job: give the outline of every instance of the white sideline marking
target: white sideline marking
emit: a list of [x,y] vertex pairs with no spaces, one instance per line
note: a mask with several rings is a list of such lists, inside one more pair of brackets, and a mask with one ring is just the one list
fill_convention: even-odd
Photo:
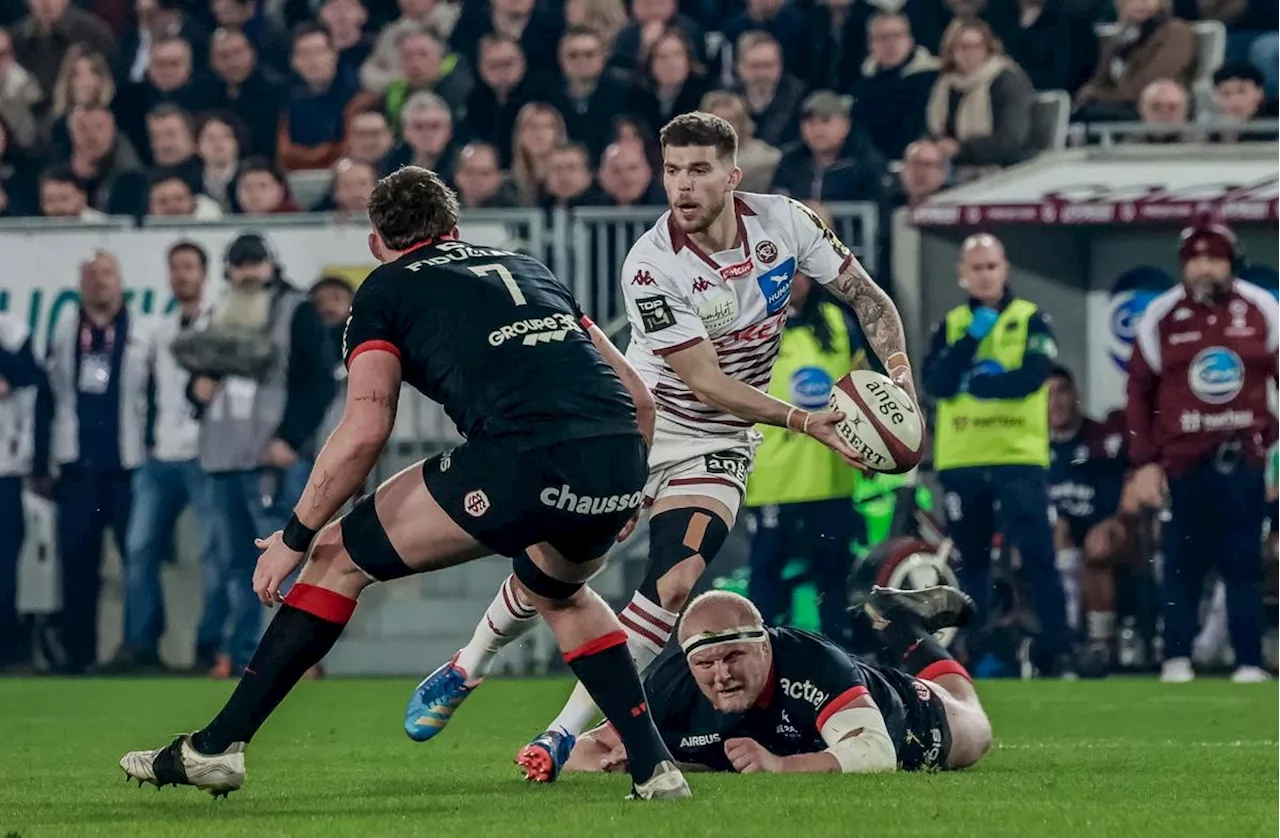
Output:
[[1129,748],[1147,746],[1189,748],[1258,748],[1276,749],[1279,744],[1276,740],[1246,740],[1190,742],[1175,740],[1154,741],[1150,740],[1085,740],[1026,743],[1013,743],[995,742],[995,748],[1003,750],[1031,750],[1050,749],[1073,750],[1099,750]]

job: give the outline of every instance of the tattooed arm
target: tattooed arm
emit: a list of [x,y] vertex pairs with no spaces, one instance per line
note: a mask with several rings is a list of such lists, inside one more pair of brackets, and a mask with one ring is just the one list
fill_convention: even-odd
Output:
[[367,351],[352,357],[348,378],[348,388],[344,414],[340,423],[319,453],[309,481],[295,509],[298,520],[311,529],[320,529],[364,483],[381,453],[394,426],[401,381],[401,370],[399,358],[387,351]]
[[825,288],[850,305],[863,329],[868,343],[894,382],[905,389],[918,404],[909,358],[906,352],[904,329],[900,314],[891,298],[869,275],[856,259],[850,256],[848,266]]

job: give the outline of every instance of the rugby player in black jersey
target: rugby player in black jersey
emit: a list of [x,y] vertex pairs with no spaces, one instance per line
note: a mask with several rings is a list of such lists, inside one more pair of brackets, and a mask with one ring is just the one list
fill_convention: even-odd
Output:
[[[677,634],[683,654],[670,657],[646,679],[649,707],[669,748],[685,770],[805,773],[862,773],[901,770],[958,769],[975,764],[991,745],[991,729],[969,677],[932,636],[933,630],[966,622],[973,604],[957,589],[940,586],[919,591],[876,589],[865,608],[886,647],[901,661],[901,668],[874,666],[856,659],[823,637],[799,630],[764,626],[758,610],[744,597],[724,591],[707,592],[690,603]],[[613,728],[605,725],[580,738],[566,766],[567,770],[618,771],[627,765],[628,752]]]
[[[457,240],[457,198],[432,171],[408,166],[380,180],[369,202],[371,252],[380,264],[357,290],[343,340],[349,387],[343,419],[317,458],[311,478],[285,529],[257,542],[262,551],[254,577],[254,590],[265,604],[282,603],[231,698],[210,725],[156,750],[130,752],[120,762],[128,777],[158,785],[191,785],[222,796],[244,784],[244,747],[307,669],[320,661],[342,633],[361,591],[372,583],[443,568],[495,553],[511,556],[523,601],[531,602],[551,627],[571,668],[621,734],[632,757],[633,795],[643,799],[689,796],[688,787],[653,725],[621,625],[609,607],[585,584],[641,503],[654,406],[637,373],[580,310],[569,292],[538,260]],[[454,449],[396,474],[337,521],[329,520],[366,479],[392,431],[402,381],[440,403],[468,441]],[[306,556],[307,563],[287,595],[279,588]]]

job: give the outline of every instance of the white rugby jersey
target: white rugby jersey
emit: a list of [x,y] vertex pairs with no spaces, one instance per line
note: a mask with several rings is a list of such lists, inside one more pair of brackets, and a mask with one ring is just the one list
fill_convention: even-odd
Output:
[[674,225],[668,211],[632,247],[625,262],[621,280],[632,333],[627,358],[637,368],[652,393],[660,414],[692,435],[736,434],[753,423],[699,403],[691,390],[666,363],[663,356],[709,339],[713,343],[723,372],[735,379],[762,390],[768,388],[787,316],[792,279],[798,270],[823,285],[832,282],[852,261],[850,252],[811,209],[784,196],[735,192],[733,207],[737,217],[739,246],[709,255]]

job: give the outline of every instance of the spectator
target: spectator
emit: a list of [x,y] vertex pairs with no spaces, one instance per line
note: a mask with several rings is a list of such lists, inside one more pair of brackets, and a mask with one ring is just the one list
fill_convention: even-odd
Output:
[[809,74],[805,80],[811,89],[850,90],[861,74],[861,58],[865,53],[865,44],[868,34],[868,15],[854,13],[857,0],[819,0],[809,11],[807,42],[806,46],[810,53],[807,63]]
[[554,65],[556,45],[563,29],[561,19],[554,15],[545,14],[535,9],[535,0],[475,0],[464,5],[464,11],[453,34],[452,43],[473,65],[477,56],[479,39],[485,34],[495,34],[517,40],[521,45],[530,65],[539,69],[549,69]]
[[197,220],[214,220],[222,217],[222,213],[217,203],[205,195],[196,195],[182,170],[167,168],[162,168],[154,171],[150,178],[147,213],[150,217],[182,217]]
[[381,95],[393,80],[400,77],[399,64],[399,45],[404,33],[410,30],[418,30],[424,26],[441,38],[448,38],[453,25],[448,19],[453,16],[451,4],[432,0],[396,0],[402,16],[384,27],[378,35],[370,57],[360,66],[359,75],[362,89]]
[[[124,33],[117,56],[116,75],[124,86],[143,81],[154,55],[151,49],[157,41],[172,39],[184,40],[192,46],[194,66],[204,66],[208,60],[203,48],[209,40],[205,30],[189,18],[179,0],[135,0],[132,18],[133,26]],[[201,49],[196,52],[194,44],[201,44]],[[220,4],[214,3],[215,10]]]
[[224,213],[231,210],[231,186],[239,166],[244,133],[243,127],[231,113],[215,112],[202,117],[196,130],[196,147],[201,169],[198,183],[201,191],[215,202]]
[[738,84],[734,87],[747,104],[748,112],[756,127],[756,134],[766,143],[778,147],[795,139],[798,132],[798,111],[805,93],[804,84],[794,76],[784,74],[781,49],[776,39],[764,32],[748,32],[740,37],[735,50]]
[[455,180],[460,205],[464,208],[517,207],[517,198],[514,187],[503,175],[499,165],[497,150],[488,143],[473,141],[459,151]]
[[354,161],[348,158],[343,158],[333,165],[330,191],[312,209],[316,212],[333,212],[343,217],[353,214],[359,215],[366,213],[369,197],[377,181],[377,176],[373,167],[366,163]]
[[6,30],[0,28],[0,117],[9,126],[10,140],[15,146],[32,147],[37,137],[37,123],[32,108],[42,101],[45,95],[33,77],[15,59],[12,35]]
[[[1238,123],[1244,123],[1254,120],[1273,120],[1277,118],[1277,101],[1265,96],[1263,74],[1254,66],[1246,62],[1230,62],[1225,64],[1214,73],[1214,110],[1212,117],[1216,120]],[[1277,135],[1273,132],[1223,131],[1211,135],[1211,141],[1227,143],[1241,141],[1264,142],[1275,141]]]
[[619,33],[627,22],[627,13],[623,0],[567,0],[564,4],[564,20],[566,29],[577,27],[589,29],[596,32],[608,49],[612,48]]
[[[169,287],[177,304],[173,312],[162,315],[154,328],[151,356],[156,416],[153,451],[133,475],[133,511],[125,538],[124,568],[125,582],[123,643],[105,670],[115,674],[144,674],[166,670],[158,654],[160,640],[165,628],[165,601],[161,587],[160,570],[162,562],[171,560],[177,518],[184,508],[191,505],[199,535],[199,556],[203,567],[206,598],[220,587],[221,577],[217,574],[215,548],[216,531],[208,502],[207,480],[197,461],[199,429],[185,395],[190,375],[175,362],[170,344],[182,329],[192,328],[209,313],[203,295],[207,276],[207,256],[200,246],[184,240],[168,249],[167,259]],[[205,650],[212,642],[215,653],[218,637],[210,639],[200,632],[196,650],[197,666],[207,657]],[[176,177],[172,182],[176,189],[186,184]],[[213,665],[210,659],[203,668]]]
[[38,164],[31,153],[10,143],[8,126],[0,118],[0,217],[17,217],[34,215],[37,206],[36,179]]
[[167,103],[175,105],[190,113],[200,112],[209,108],[213,98],[211,88],[193,77],[193,60],[191,44],[176,37],[157,40],[152,43],[150,49],[151,58],[143,80],[124,86],[113,101],[112,106],[120,129],[149,164],[153,160],[147,133],[147,114],[159,105]]
[[942,190],[947,180],[949,167],[948,160],[934,141],[923,139],[912,143],[905,149],[896,187],[891,189],[888,197],[892,208],[903,206],[915,207]]
[[392,150],[385,162],[384,173],[388,172],[405,165],[415,165],[433,170],[447,180],[452,180],[454,149],[454,134],[453,117],[447,104],[436,94],[424,92],[413,95],[405,105],[401,115],[401,130],[404,140]]
[[549,157],[544,188],[545,198],[544,205],[549,209],[567,209],[587,205],[599,205],[605,203],[604,197],[593,183],[589,151],[581,143],[570,143],[556,147]]
[[174,104],[160,104],[147,115],[146,123],[148,142],[153,162],[156,166],[164,167],[175,171],[186,179],[194,191],[200,188],[204,167],[203,162],[196,154],[195,128],[191,115]]
[[546,174],[546,167],[552,150],[564,144],[568,140],[564,119],[555,108],[540,102],[531,102],[520,109],[516,118],[512,143],[513,150],[512,177],[521,206],[534,206],[539,203]]
[[34,456],[36,391],[43,379],[43,374],[35,358],[29,328],[17,314],[0,312],[0,674],[16,674],[30,668],[31,652],[17,609],[18,566],[24,539],[23,480],[30,475]]
[[702,110],[724,118],[735,128],[739,142],[737,159],[738,165],[743,173],[739,189],[746,192],[767,192],[781,156],[781,151],[754,136],[755,125],[747,113],[745,103],[740,95],[724,91],[712,91],[704,97],[700,106]]
[[34,76],[41,90],[47,95],[53,88],[65,54],[74,44],[82,44],[89,49],[110,57],[114,55],[114,39],[107,25],[97,15],[70,4],[70,0],[27,0],[30,14],[18,22],[11,31],[12,45],[17,62]]
[[283,175],[265,158],[251,158],[242,164],[233,183],[232,211],[239,214],[256,215],[294,213],[302,211],[291,196],[288,184]]
[[278,72],[287,72],[290,41],[286,33],[277,28],[269,15],[258,12],[256,0],[211,0],[210,6],[216,27],[242,31],[259,55]]
[[319,19],[328,32],[338,52],[338,64],[341,71],[357,74],[372,53],[372,40],[364,31],[368,18],[368,13],[360,0],[325,0],[319,11]]
[[677,13],[677,0],[631,0],[631,21],[620,30],[613,42],[609,65],[631,75],[641,66],[643,59],[661,35],[671,29],[676,29],[684,33],[694,48],[698,63],[705,63],[705,37],[701,29],[692,18]]
[[652,171],[641,144],[634,141],[625,141],[612,144],[606,150],[601,163],[599,177],[600,186],[611,205],[622,206],[642,206],[662,203],[659,184],[654,183]]
[[343,345],[346,323],[350,314],[354,293],[351,283],[339,276],[325,276],[316,282],[308,293],[308,297],[317,310],[321,321],[329,335],[333,358],[337,361],[334,367],[335,390],[333,399],[320,426],[319,440],[327,439],[337,427],[345,410],[346,394],[346,367],[343,361]]
[[86,106],[110,107],[116,91],[116,87],[105,58],[101,53],[86,52],[80,45],[75,45],[67,53],[52,92],[52,105],[48,116],[51,121],[48,132],[49,141],[55,154],[63,155],[69,152],[70,144],[67,122],[69,113],[77,107]]
[[[231,671],[240,672],[248,664],[260,635],[261,605],[253,594],[252,579],[258,554],[254,541],[282,529],[308,478],[316,435],[334,394],[334,365],[329,335],[312,304],[286,280],[260,235],[244,234],[229,245],[224,262],[232,305],[215,304],[211,320],[216,326],[251,329],[270,339],[280,359],[259,381],[231,376],[219,381],[201,375],[193,376],[187,395],[203,414],[199,438],[200,467],[209,475],[211,506],[219,531],[218,546],[223,552],[220,565],[226,570],[229,602]],[[233,311],[266,311],[265,322],[242,323]]]
[[640,84],[634,99],[633,112],[655,132],[677,115],[696,110],[707,89],[705,70],[695,59],[694,52],[685,35],[678,30],[671,30],[660,36],[654,43],[645,59]]
[[146,202],[146,185],[137,153],[127,138],[118,135],[113,114],[107,107],[80,107],[72,113],[69,124],[71,143],[70,168],[86,189],[90,205],[111,215],[140,215]]
[[597,157],[608,143],[614,118],[627,110],[631,94],[629,86],[605,73],[605,47],[599,35],[588,29],[571,29],[561,38],[558,55],[563,84],[552,102],[564,117],[568,134],[584,144]]
[[1027,158],[1034,92],[1025,74],[1003,54],[1002,45],[985,22],[958,20],[948,26],[943,38],[941,74],[934,85],[927,107],[927,121],[929,133],[953,165],[975,167],[1008,166]]
[[280,119],[276,154],[279,165],[286,171],[328,168],[340,155],[345,138],[347,121],[362,105],[357,82],[352,75],[338,73],[337,54],[327,32],[319,25],[303,24],[294,34],[291,63],[298,79],[291,89]]
[[494,145],[498,149],[503,166],[509,166],[511,159],[511,141],[516,115],[522,107],[530,101],[550,93],[552,85],[542,76],[529,74],[524,54],[517,41],[490,34],[482,37],[479,44],[478,66],[479,79],[472,91],[466,107],[467,123],[474,137]]
[[658,132],[653,129],[647,121],[631,114],[623,114],[615,117],[611,139],[611,143],[620,141],[629,140],[640,142],[643,146],[651,168],[656,172],[661,171],[662,167],[662,152],[658,139]]
[[1196,44],[1194,32],[1189,24],[1172,16],[1168,0],[1120,0],[1119,30],[1102,48],[1097,68],[1092,78],[1076,94],[1077,118],[1089,121],[1132,120],[1142,91],[1154,80],[1169,79],[1185,84],[1190,82],[1196,67]]
[[[1005,44],[1009,57],[1026,73],[1036,91],[1067,89],[1071,83],[1072,57],[1075,45],[1075,27],[1066,9],[1059,4],[1048,0],[1019,0],[1019,15],[1013,27],[1009,30]],[[1087,35],[1092,42],[1093,36],[1090,31]]]
[[354,115],[349,126],[347,142],[347,156],[351,159],[369,164],[379,171],[383,162],[394,146],[395,142],[385,116],[380,110],[367,110]]
[[907,17],[899,13],[878,13],[870,18],[868,26],[869,56],[853,89],[853,123],[864,127],[877,150],[889,160],[900,159],[907,144],[927,133],[926,111],[932,87],[937,79],[940,63],[927,49],[914,43]]
[[90,207],[87,194],[80,181],[67,165],[56,165],[40,174],[39,186],[40,215],[49,218],[77,219],[83,221],[95,222],[106,221],[107,215]]
[[829,91],[819,91],[809,95],[802,108],[801,131],[802,140],[784,149],[769,191],[788,195],[798,200],[835,201],[877,200],[882,192],[880,182],[883,175],[883,161],[862,132],[851,132],[848,100]]
[[400,76],[388,84],[381,100],[381,105],[390,124],[398,124],[400,111],[409,97],[420,92],[432,92],[439,96],[454,110],[463,107],[474,83],[469,74],[462,70],[455,58],[445,63],[444,44],[432,33],[424,27],[405,30],[398,46]]
[[[1143,90],[1139,103],[1139,115],[1142,123],[1159,126],[1188,126],[1190,115],[1190,104],[1188,92],[1179,83],[1166,79],[1154,81]],[[1176,143],[1192,141],[1192,137],[1182,131],[1154,131],[1134,137],[1134,141],[1150,143]]]
[[746,0],[744,11],[728,20],[722,30],[727,43],[735,44],[742,35],[750,31],[761,31],[770,33],[779,43],[782,50],[784,72],[802,79],[809,79],[812,73],[811,48],[806,18],[802,12],[786,0]]
[[245,34],[235,30],[217,29],[211,41],[211,64],[216,80],[212,97],[212,108],[231,112],[243,122],[248,132],[249,142],[244,152],[275,158],[280,114],[287,94],[285,82],[271,68],[258,66],[256,53]]
[[[148,423],[137,419],[148,415],[151,337],[147,321],[132,317],[125,306],[120,264],[114,255],[99,250],[80,267],[80,308],[65,307],[50,333],[46,360],[50,389],[39,402],[38,424],[49,429],[50,455],[58,467],[56,492],[58,552],[61,564],[62,638],[68,674],[82,673],[95,663],[98,646],[98,611],[104,531],[110,528],[121,555],[127,555],[125,536],[132,504],[131,476],[145,458]],[[48,463],[36,463],[36,474],[48,473]]]

